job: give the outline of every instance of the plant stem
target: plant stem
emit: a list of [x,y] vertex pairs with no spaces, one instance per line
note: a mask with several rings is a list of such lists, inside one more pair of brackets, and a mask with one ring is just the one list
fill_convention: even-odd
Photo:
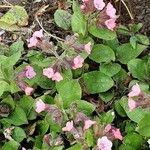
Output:
[[132,21],[134,19],[128,7],[124,1],[125,0],[121,0],[121,1],[127,10],[129,15]]

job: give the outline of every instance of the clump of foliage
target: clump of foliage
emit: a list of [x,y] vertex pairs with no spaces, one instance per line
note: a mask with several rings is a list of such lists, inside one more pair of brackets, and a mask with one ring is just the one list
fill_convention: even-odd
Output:
[[[111,3],[106,3],[101,0],[83,0],[80,6],[76,0],[67,2],[72,6],[73,12],[60,9],[56,10],[54,17],[55,24],[64,30],[71,30],[72,34],[63,39],[47,33],[40,23],[41,30],[35,31],[28,39],[20,38],[9,46],[5,46],[0,43],[0,107],[0,149],[5,150],[13,149],[14,150],[20,149],[49,150],[61,150],[65,149],[70,150],[109,150],[113,149],[126,150],[130,150],[148,149],[149,145],[150,131],[150,89],[150,56],[147,52],[147,48],[149,44],[149,40],[147,36],[140,34],[140,30],[143,24],[130,24],[127,26],[119,25],[119,18],[114,7]],[[24,26],[28,25],[28,16],[24,8],[20,6],[11,6],[10,10],[0,18],[0,28],[11,32],[18,31]],[[49,36],[54,40],[49,40]]]

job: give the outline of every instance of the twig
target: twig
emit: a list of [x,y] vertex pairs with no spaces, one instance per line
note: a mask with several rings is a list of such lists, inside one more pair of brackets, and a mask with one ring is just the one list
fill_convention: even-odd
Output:
[[58,41],[65,41],[65,40],[54,35],[53,35],[45,30],[39,20],[37,16],[35,16],[35,18],[42,30],[49,36],[57,40]]
[[14,6],[12,5],[0,5],[0,8],[12,8]]
[[127,10],[129,15],[132,21],[133,19],[134,21],[134,18],[131,13],[128,7],[124,1],[125,0],[121,0],[121,1]]

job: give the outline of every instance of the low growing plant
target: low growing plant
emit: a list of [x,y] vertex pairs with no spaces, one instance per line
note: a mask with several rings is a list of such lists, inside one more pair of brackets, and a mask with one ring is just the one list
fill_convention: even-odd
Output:
[[[74,0],[68,2],[73,8],[67,10],[57,9],[54,15],[54,20],[57,26],[65,30],[72,31],[65,39],[60,38],[49,33],[40,25],[41,29],[34,31],[28,39],[21,37],[9,46],[0,44],[0,95],[1,99],[0,104],[0,127],[0,149],[5,150],[29,149],[38,150],[109,150],[113,149],[117,150],[137,150],[141,149],[145,150],[149,148],[150,128],[150,86],[150,56],[147,49],[149,42],[148,37],[139,33],[142,27],[141,23],[125,26],[119,24],[119,17],[112,3],[107,3],[102,0],[83,0],[81,4]],[[23,26],[27,25],[28,20],[28,16],[24,8],[20,6],[11,6],[10,10],[0,18],[0,27],[1,29],[13,32],[20,30]],[[14,16],[16,12],[20,17]]]

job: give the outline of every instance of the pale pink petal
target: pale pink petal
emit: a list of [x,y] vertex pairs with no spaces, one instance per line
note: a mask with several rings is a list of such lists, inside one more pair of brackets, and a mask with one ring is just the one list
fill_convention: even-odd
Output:
[[98,148],[101,150],[111,150],[112,149],[112,145],[113,145],[111,141],[105,136],[103,136],[103,137],[98,139],[97,144]]
[[139,96],[141,92],[140,86],[136,83],[137,84],[133,86],[130,93],[127,95],[130,97]]
[[49,78],[49,79],[53,77],[54,73],[54,72],[53,68],[50,67],[48,68],[43,69],[43,75]]
[[105,6],[105,4],[103,0],[94,0],[94,5],[97,10],[103,10],[103,9]]
[[108,3],[106,7],[106,14],[111,18],[117,18],[116,14],[116,10],[111,3]]
[[26,87],[25,89],[25,93],[28,97],[29,96],[33,93],[34,89],[31,87]]
[[43,36],[43,30],[42,29],[38,31],[35,31],[32,36],[38,38],[42,38]]
[[61,129],[64,131],[68,131],[69,132],[74,128],[73,123],[73,121],[68,121],[70,122],[67,122],[65,127]]
[[33,47],[37,47],[36,46],[38,42],[37,38],[36,37],[32,37],[26,41],[28,41],[28,46],[29,48]]
[[87,43],[85,46],[84,44],[84,49],[89,55],[91,52],[91,48],[92,50],[91,46],[91,42]]
[[84,124],[84,128],[82,129],[86,130],[90,128],[90,127],[96,123],[95,121],[89,120],[85,120]]
[[52,80],[59,82],[59,81],[63,80],[63,78],[59,72],[58,72],[54,73],[54,75],[52,76]]
[[137,106],[137,105],[136,101],[131,98],[129,98],[128,101],[129,110],[131,111],[135,109]]
[[110,19],[105,21],[105,25],[106,25],[108,29],[114,31],[114,29],[116,26],[116,21],[115,23],[116,19]]
[[35,111],[38,113],[39,113],[45,110],[46,106],[46,105],[41,99],[36,102],[36,107]]
[[84,5],[82,5],[80,6],[81,10],[83,10],[87,7]]
[[28,66],[26,66],[26,70],[25,74],[27,78],[31,79],[32,78],[36,75],[36,73],[33,68],[34,67]]
[[84,60],[79,54],[78,56],[73,59],[73,64],[72,68],[74,69],[81,68],[83,66]]
[[112,129],[112,132],[115,139],[123,140],[123,138],[121,134],[120,129]]
[[110,131],[112,128],[111,124],[108,124],[105,128],[104,130],[106,133]]

